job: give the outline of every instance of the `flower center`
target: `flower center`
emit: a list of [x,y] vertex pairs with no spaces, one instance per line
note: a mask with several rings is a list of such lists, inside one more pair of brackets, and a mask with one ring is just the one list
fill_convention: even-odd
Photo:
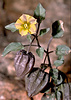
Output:
[[24,28],[27,29],[28,27],[28,25],[26,24],[24,24]]

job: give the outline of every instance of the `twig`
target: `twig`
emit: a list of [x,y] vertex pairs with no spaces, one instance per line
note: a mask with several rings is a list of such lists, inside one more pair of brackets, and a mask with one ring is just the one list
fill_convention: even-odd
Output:
[[[30,46],[42,47],[41,46],[34,44],[33,44]],[[28,45],[22,45],[25,47],[29,46],[31,45],[30,44],[26,44]],[[56,50],[48,52],[48,54],[54,52]],[[44,48],[44,51],[47,55],[47,52]]]
[[27,54],[29,52],[32,44],[35,39],[35,37],[34,37],[31,42],[28,49]]
[[34,100],[33,97],[30,97],[31,100]]
[[[48,55],[48,60],[50,68],[52,68],[50,59],[49,54],[49,47],[51,42],[53,38],[54,37],[51,37],[48,43],[47,48],[47,53],[44,59],[44,64]],[[52,52],[51,51],[51,53],[52,53]]]
[[51,37],[48,43],[47,50],[48,52],[50,44],[53,38],[54,37]]
[[[24,47],[29,46],[31,45],[29,44],[25,45],[23,45]],[[34,44],[32,45],[30,46],[39,46]]]
[[37,36],[36,35],[36,39],[38,47],[41,47]]
[[38,34],[39,29],[40,25],[40,23],[38,23],[38,27],[36,33],[36,35],[33,35],[34,37],[31,42],[27,52],[27,54],[30,50],[31,46],[35,39]]

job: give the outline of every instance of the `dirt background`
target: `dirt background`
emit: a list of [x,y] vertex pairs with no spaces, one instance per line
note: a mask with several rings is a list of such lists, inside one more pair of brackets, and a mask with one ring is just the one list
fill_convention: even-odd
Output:
[[[13,33],[5,29],[5,25],[12,23],[10,22],[15,22],[23,13],[28,14],[33,16],[34,11],[38,3],[41,3],[46,10],[46,17],[44,21],[42,23],[40,27],[41,28],[49,27],[51,28],[52,23],[57,20],[61,19],[64,23],[64,27],[65,31],[64,33],[64,37],[63,37],[59,39],[53,39],[53,40],[50,46],[50,50],[55,50],[56,46],[62,44],[64,44],[70,47],[71,47],[70,42],[70,30],[71,26],[70,19],[70,0],[0,0],[0,100],[31,100],[27,95],[24,88],[24,81],[16,77],[16,75],[14,65],[14,59],[16,52],[9,53],[7,56],[3,57],[1,56],[4,49],[9,43],[14,42],[22,42],[23,44],[27,44],[30,42],[26,40],[26,37],[21,37],[18,33],[18,32]],[[71,61],[69,54],[66,58],[65,56],[65,64],[59,67],[59,69],[65,73],[67,76],[70,83],[71,81]],[[48,31],[48,34],[44,35],[44,37],[40,37],[39,39],[42,46],[43,47],[46,49],[47,44],[49,39],[50,39],[52,30],[51,32],[51,29],[49,33]],[[35,67],[39,67],[43,60],[39,58],[36,54],[35,49],[37,48],[33,48],[31,49],[36,58]],[[35,100],[41,100],[42,94],[39,93],[39,94],[33,97],[34,99]],[[53,65],[53,61],[57,58],[54,52],[53,54],[49,55],[51,56],[51,61]]]

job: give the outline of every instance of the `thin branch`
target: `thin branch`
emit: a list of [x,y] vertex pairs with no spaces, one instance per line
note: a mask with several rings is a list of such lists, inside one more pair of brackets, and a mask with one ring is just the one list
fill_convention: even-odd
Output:
[[34,37],[31,42],[28,49],[27,54],[29,52],[32,44],[35,39],[35,37]]
[[39,29],[40,25],[40,23],[38,23],[38,27],[36,33],[36,35],[33,35],[34,37],[31,42],[27,52],[27,54],[30,50],[31,46],[35,39],[38,34]]
[[[51,37],[48,43],[47,48],[47,53],[44,59],[44,64],[48,55],[48,60],[50,68],[52,68],[50,59],[49,52],[49,47],[51,42],[53,38],[54,37]],[[51,54],[53,51],[50,51]]]
[[44,65],[47,57],[47,53],[44,59],[44,63],[43,61]]
[[51,42],[53,38],[54,37],[51,37],[48,43],[47,48],[47,52],[49,49],[49,47]]
[[38,47],[41,47],[37,36],[36,35],[36,39]]
[[[50,68],[52,68],[50,59],[49,52],[49,47],[51,42],[53,38],[54,37],[51,37],[48,43],[47,47],[47,51],[45,50],[43,51],[47,54],[46,55],[44,59],[44,65],[47,57],[48,55],[48,60]],[[38,47],[41,47],[37,36],[36,35],[36,39]],[[52,53],[51,51],[50,53]]]
[[38,33],[40,27],[40,23],[38,23],[38,28],[37,29],[36,35],[37,37]]
[[[24,47],[29,46],[31,45],[29,44],[25,45],[23,45]],[[33,45],[30,46],[37,46],[38,48],[38,45],[33,44]]]
[[33,97],[30,97],[31,100],[34,100]]
[[48,55],[49,50],[49,47],[51,42],[53,38],[54,37],[51,37],[48,43],[47,50],[48,60],[50,68],[52,68],[52,67],[49,54]]
[[[31,46],[40,47],[42,46],[35,45],[37,44],[32,44]],[[26,47],[31,45],[29,44],[25,45],[22,46]],[[48,52],[48,54],[51,53],[52,53],[56,50]],[[43,51],[47,54],[47,51],[45,50]]]

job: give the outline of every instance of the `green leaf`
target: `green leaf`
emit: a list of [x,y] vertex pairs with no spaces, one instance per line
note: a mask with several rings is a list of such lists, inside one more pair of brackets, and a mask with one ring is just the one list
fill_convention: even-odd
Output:
[[63,100],[71,100],[71,83],[63,83],[65,84],[61,84],[58,89],[58,90],[62,92],[62,94]]
[[67,55],[69,52],[70,48],[64,45],[60,45],[56,47],[56,55],[61,56]]
[[4,56],[8,54],[9,52],[14,51],[20,50],[25,48],[23,46],[20,42],[13,42],[9,44],[4,50],[2,54],[2,56]]
[[16,29],[15,24],[16,23],[12,23],[10,24],[5,26],[5,28],[12,31],[13,32],[17,31],[19,29]]
[[56,98],[56,100],[61,100],[61,93],[58,91],[55,92]]
[[32,41],[31,36],[31,34],[29,34],[28,33],[27,38],[30,42]]
[[55,95],[56,94],[52,93],[47,100],[55,100]]
[[49,28],[45,29],[41,29],[40,32],[39,36],[43,36],[44,34],[49,33],[47,32],[51,29]]
[[50,74],[52,77],[52,78],[57,80],[58,76],[58,69],[54,68],[52,69],[50,69]]
[[[52,69],[51,69],[49,73],[52,78],[53,82],[57,85],[58,85],[62,83],[64,79],[63,79],[65,74],[61,73],[58,69],[54,68]],[[62,78],[62,76],[63,76],[63,77]]]
[[40,48],[36,49],[36,52],[40,58],[43,58],[44,50],[41,46]]
[[59,75],[59,80],[58,78],[55,82],[57,86],[58,85],[62,83],[63,81],[63,79],[61,75]]
[[45,93],[47,93],[51,90],[49,89],[44,92]]
[[64,62],[65,61],[60,60],[56,60],[55,62],[54,60],[54,65],[57,67],[62,65]]
[[64,61],[64,57],[60,55],[59,57],[58,55],[58,60],[60,60]]
[[[42,100],[55,100],[55,94],[53,92],[52,94],[44,94],[41,99]],[[48,95],[48,97],[46,96]]]
[[63,23],[61,20],[59,20],[55,21],[52,25],[52,35],[54,38],[58,38],[62,37],[64,32]]
[[41,21],[45,19],[45,10],[41,4],[39,3],[37,7],[34,12],[34,16],[37,20],[37,22],[41,23]]
[[44,94],[41,99],[42,100],[48,100],[46,94]]

